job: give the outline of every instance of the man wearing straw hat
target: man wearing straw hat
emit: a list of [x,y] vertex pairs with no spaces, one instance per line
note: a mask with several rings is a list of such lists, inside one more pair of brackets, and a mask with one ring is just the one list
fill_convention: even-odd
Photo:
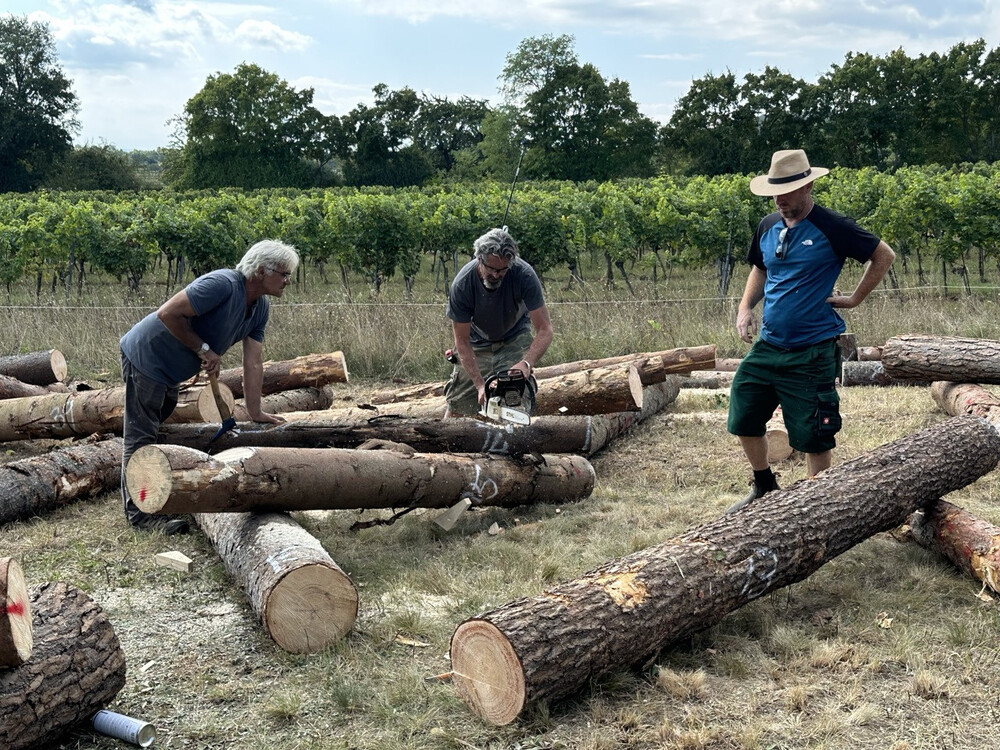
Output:
[[[779,486],[769,464],[766,424],[780,404],[791,447],[805,453],[808,476],[812,477],[830,466],[836,433],[840,429],[839,398],[834,385],[841,365],[838,336],[847,329],[837,310],[857,307],[881,281],[896,256],[888,245],[847,218],[814,203],[812,195],[813,181],[829,173],[829,169],[811,166],[804,150],[775,151],[767,174],[751,179],[750,189],[753,194],[773,198],[777,210],[761,220],[751,242],[748,259],[752,266],[737,313],[736,327],[741,340],[752,342],[758,326],[752,309],[763,299],[759,336],[737,370],[732,384],[727,430],[738,437],[754,473],[749,495],[726,510],[733,513]],[[843,296],[833,289],[847,258],[868,264],[852,294]]]

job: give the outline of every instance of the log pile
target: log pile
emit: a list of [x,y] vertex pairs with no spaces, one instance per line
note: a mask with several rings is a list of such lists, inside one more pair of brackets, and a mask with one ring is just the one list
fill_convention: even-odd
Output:
[[[263,371],[262,395],[266,396],[277,392],[299,388],[320,387],[332,383],[347,383],[349,379],[346,362],[343,352],[337,351],[329,353],[305,355],[291,360],[263,362]],[[226,385],[237,399],[244,396],[242,367],[220,371],[219,382]]]

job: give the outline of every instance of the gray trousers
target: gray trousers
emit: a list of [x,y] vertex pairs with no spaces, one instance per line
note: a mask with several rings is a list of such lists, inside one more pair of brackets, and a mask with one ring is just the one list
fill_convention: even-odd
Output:
[[141,512],[130,498],[126,484],[126,469],[128,461],[132,454],[141,447],[155,443],[160,424],[173,412],[178,400],[178,385],[166,386],[147,377],[134,368],[123,353],[121,357],[122,374],[125,385],[125,405],[123,419],[123,436],[124,442],[121,479],[121,490],[124,510],[127,518],[131,519]]

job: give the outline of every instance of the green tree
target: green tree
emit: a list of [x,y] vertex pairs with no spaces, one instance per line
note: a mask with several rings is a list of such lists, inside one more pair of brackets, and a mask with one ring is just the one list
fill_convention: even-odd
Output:
[[48,188],[67,190],[138,190],[143,186],[136,166],[126,153],[108,145],[98,146],[87,146],[74,148],[59,164],[58,168],[45,183]]
[[50,31],[46,24],[28,21],[26,17],[0,15],[0,192],[30,190],[40,185],[61,157],[70,151],[73,134],[79,125],[74,118],[79,106],[70,82],[59,68]]
[[603,180],[652,174],[651,158],[656,142],[656,125],[641,114],[631,97],[628,84],[617,79],[607,83],[593,64],[558,66],[547,82],[526,98],[523,125],[529,146],[523,165],[527,175],[542,179]]
[[219,74],[208,78],[204,87],[186,103],[180,125],[185,134],[179,162],[170,166],[168,173],[182,188],[205,188],[231,186],[249,189],[267,187],[307,187],[317,182],[313,162],[332,154],[337,133],[336,123],[312,107],[313,89],[296,91],[277,76],[251,64],[241,64],[233,74]]
[[487,101],[463,97],[454,103],[447,99],[425,95],[421,99],[419,109],[414,120],[412,137],[415,144],[425,151],[435,169],[447,173],[455,167],[459,152],[475,148],[483,138],[481,127],[483,121],[489,111]]
[[570,35],[555,36],[548,34],[539,36],[526,38],[519,43],[517,50],[507,55],[505,59],[505,65],[499,78],[501,82],[499,90],[505,102],[516,108],[522,106],[528,95],[537,91],[547,84],[554,76],[557,68],[578,64],[578,59],[574,49],[574,37]]

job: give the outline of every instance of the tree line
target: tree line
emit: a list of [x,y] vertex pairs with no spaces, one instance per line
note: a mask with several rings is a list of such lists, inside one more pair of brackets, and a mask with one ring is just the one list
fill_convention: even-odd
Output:
[[[357,188],[110,192],[42,192],[0,195],[0,281],[9,288],[30,279],[37,294],[83,295],[87,278],[110,275],[134,288],[152,279],[164,285],[164,296],[199,274],[218,267],[232,267],[250,244],[267,236],[294,244],[303,255],[296,284],[341,283],[348,294],[359,276],[374,295],[393,279],[401,277],[408,296],[421,269],[435,278],[435,288],[446,287],[458,268],[470,257],[473,240],[505,217],[525,259],[541,274],[564,268],[571,283],[585,284],[582,268],[600,268],[604,285],[622,284],[632,293],[636,274],[663,283],[674,268],[713,269],[721,296],[727,295],[735,264],[743,260],[755,225],[773,207],[749,192],[747,175],[664,177],[599,182],[531,181],[519,186],[512,200],[508,185],[496,182],[417,188]],[[896,271],[914,273],[918,283],[960,284],[971,294],[973,282],[986,282],[1000,270],[1000,166],[978,162],[953,168],[903,167],[894,171],[836,168],[831,177],[815,183],[816,201],[855,218],[893,246],[900,258],[889,279],[897,287]]]
[[[1000,160],[1000,50],[988,50],[983,40],[959,43],[946,52],[908,57],[901,48],[883,57],[850,53],[812,84],[770,67],[739,79],[731,72],[696,79],[664,126],[641,114],[626,81],[605,78],[594,65],[579,60],[572,35],[528,37],[507,55],[499,79],[500,104],[464,97],[455,100],[377,84],[371,104],[359,104],[344,116],[324,115],[313,104],[313,89],[296,90],[276,75],[250,62],[211,76],[174,119],[174,143],[161,150],[162,184],[175,189],[371,186],[407,187],[485,180],[510,181],[519,165],[522,177],[533,180],[603,181],[671,175],[675,177],[761,172],[773,150],[803,146],[818,165],[887,170],[916,165]],[[0,192],[38,189],[134,189],[147,185],[140,172],[144,164],[109,146],[72,148],[79,103],[59,65],[48,26],[13,15],[0,17]]]

